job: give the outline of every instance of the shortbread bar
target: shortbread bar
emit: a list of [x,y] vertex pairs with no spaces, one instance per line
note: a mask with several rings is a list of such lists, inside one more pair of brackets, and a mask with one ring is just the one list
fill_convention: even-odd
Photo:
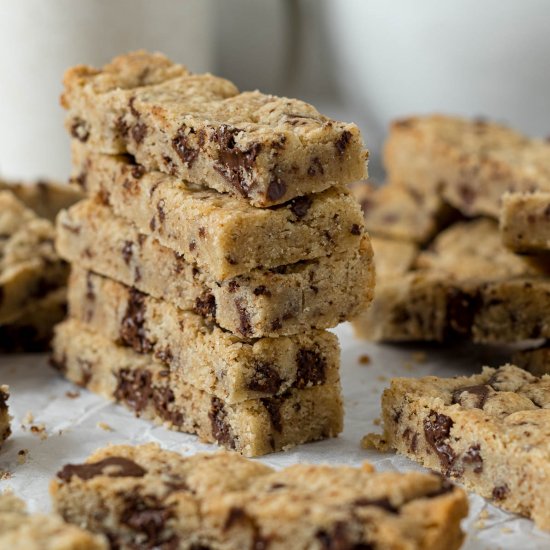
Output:
[[90,533],[79,527],[64,522],[60,516],[52,514],[28,514],[24,502],[12,494],[13,493],[0,493],[0,548],[8,550],[105,550],[109,548],[107,540],[103,535]]
[[140,51],[117,57],[101,69],[78,65],[65,73],[62,104],[67,110],[66,127],[72,136],[96,151],[109,154],[130,153],[149,170],[158,170],[180,178],[243,197],[253,205],[263,207],[286,202],[294,198],[323,190],[337,183],[343,184],[365,178],[367,155],[357,126],[332,120],[318,113],[316,109],[302,101],[263,94],[257,91],[241,93],[229,81],[207,74],[190,74],[185,67],[174,64],[164,56]]
[[535,192],[533,193],[508,193],[503,195],[500,216],[500,228],[503,244],[511,250],[518,253],[548,253],[550,249],[550,192]]
[[183,381],[183,376],[156,361],[149,355],[138,354],[129,348],[119,346],[72,320],[57,326],[53,346],[53,365],[71,381],[109,399],[125,405],[137,415],[162,424],[171,429],[199,435],[204,442],[214,442],[248,456],[258,456],[287,449],[299,444],[337,436],[342,431],[343,413],[340,384],[336,383],[302,389],[291,388],[279,396],[248,400],[235,404],[230,404]]
[[239,275],[259,267],[267,269],[304,260],[314,259],[334,253],[358,248],[364,233],[364,223],[360,208],[355,199],[341,186],[331,188],[321,193],[295,199],[284,205],[271,209],[257,209],[237,198],[211,190],[197,187],[160,172],[145,172],[141,166],[132,163],[128,157],[85,153],[82,147],[75,147],[74,152],[77,178],[91,196],[99,196],[110,206],[115,214],[135,224],[140,232],[153,235],[163,245],[172,249],[219,280]]
[[448,379],[429,377],[418,379],[395,378],[382,397],[384,428],[384,440],[388,446],[434,470],[457,479],[469,489],[477,492],[507,510],[532,518],[540,528],[550,530],[550,493],[547,488],[550,477],[550,376],[537,377],[512,365],[506,365],[497,369],[485,367],[482,374]]
[[368,236],[364,235],[359,248],[326,257],[265,270],[258,270],[220,282],[192,264],[185,262],[180,255],[161,245],[153,237],[140,233],[131,225],[114,216],[107,206],[84,200],[58,216],[57,248],[62,257],[85,268],[107,276],[155,297],[214,320],[225,329],[245,337],[257,337],[287,335],[307,330],[333,327],[361,311],[372,299],[374,276],[371,245]]
[[9,387],[6,385],[0,385],[0,446],[11,434],[11,425],[10,423],[11,419],[8,407],[7,402],[9,398]]
[[15,319],[36,300],[44,297],[47,293],[64,285],[68,269],[65,263],[57,255],[54,248],[54,239],[55,233],[53,225],[47,220],[39,218],[9,191],[0,191],[0,325],[4,325]]
[[351,186],[352,192],[360,203],[363,211],[367,230],[374,235],[421,244],[427,243],[444,225],[449,223],[456,215],[452,208],[445,204],[439,195],[424,192],[420,184],[417,188],[393,183],[377,186],[363,182]]
[[542,140],[531,139],[503,126],[481,120],[470,120],[438,115],[423,117],[413,117],[397,121],[392,124],[385,148],[384,160],[390,181],[402,183],[434,195],[441,194],[447,202],[467,215],[487,215],[498,219],[502,194],[509,192],[550,191],[550,144]]
[[202,317],[146,295],[137,290],[74,266],[69,282],[69,309],[71,317],[112,341],[131,348],[138,353],[150,353],[158,361],[180,374],[182,380],[222,399],[227,403],[234,403],[248,399],[281,394],[292,388],[304,388],[316,385],[338,383],[339,345],[335,335],[326,331],[310,331],[291,336],[253,340],[243,340],[206,321]]
[[185,457],[150,444],[136,447],[114,446],[98,450],[82,464],[66,464],[50,484],[55,507],[66,520],[106,535],[116,548],[172,548],[182,550],[205,548],[215,550],[294,549],[364,549],[453,550],[459,548],[464,537],[459,522],[468,513],[465,493],[434,474],[389,472],[377,473],[368,462],[361,467],[300,464],[288,467],[278,472],[267,466],[226,452]]

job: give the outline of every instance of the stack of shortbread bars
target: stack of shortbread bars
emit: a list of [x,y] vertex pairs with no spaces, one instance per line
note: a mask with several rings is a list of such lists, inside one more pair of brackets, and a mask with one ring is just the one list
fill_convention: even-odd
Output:
[[80,66],[67,71],[62,104],[68,110],[67,127],[73,139],[74,178],[89,197],[58,217],[57,248],[72,265],[69,287],[69,319],[57,327],[54,343],[54,363],[68,379],[129,407],[138,414],[254,457],[340,433],[343,419],[337,337],[325,330],[357,314],[371,301],[373,288],[372,251],[359,205],[344,185],[365,176],[366,155],[357,126],[329,120],[304,102],[251,92],[240,94],[232,83],[208,74],[193,74],[162,56],[138,52],[116,58],[101,70]]

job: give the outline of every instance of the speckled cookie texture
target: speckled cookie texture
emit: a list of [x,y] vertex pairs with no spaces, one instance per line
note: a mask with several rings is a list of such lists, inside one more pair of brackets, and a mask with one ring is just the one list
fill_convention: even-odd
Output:
[[73,320],[69,320],[56,327],[52,364],[68,379],[85,388],[124,405],[141,417],[150,419],[171,429],[196,434],[205,442],[216,443],[251,457],[287,449],[299,444],[337,436],[342,430],[343,408],[339,381],[304,388],[292,387],[280,395],[247,400],[231,404],[188,383],[186,377],[155,360],[150,354],[139,354],[129,348],[120,346]]
[[464,493],[438,476],[418,473],[377,473],[367,462],[360,468],[314,465],[295,465],[278,472],[265,465],[225,452],[184,457],[151,444],[137,447],[115,446],[99,450],[83,464],[67,464],[58,473],[50,486],[57,511],[68,521],[106,535],[121,549],[138,547],[187,549],[204,548],[219,550],[274,549],[365,548],[454,550],[461,545],[463,538],[459,521],[466,515],[467,505]]
[[255,208],[240,199],[190,184],[158,172],[145,172],[140,165],[132,164],[127,157],[92,154],[87,154],[81,159],[82,148],[76,148],[79,160],[76,179],[84,185],[89,195],[98,196],[110,206],[115,214],[137,226],[140,232],[153,235],[161,243],[220,280],[242,274],[259,267],[272,268],[300,261],[318,258],[358,247],[365,232],[363,218],[359,205],[344,187],[338,186],[314,195],[296,198],[286,204],[273,208]]
[[23,501],[10,493],[0,493],[0,548],[14,550],[109,550],[107,540],[103,535],[90,533],[79,527],[65,522],[60,516],[52,514],[28,514]]
[[540,528],[550,530],[550,494],[547,489],[550,476],[550,375],[536,376],[510,364],[496,369],[485,367],[480,375],[447,379],[432,377],[417,379],[394,378],[382,398],[384,429],[383,439],[386,445],[434,470],[453,478],[507,510],[532,518]]
[[0,446],[11,434],[11,419],[9,413],[8,403],[9,395],[9,387],[6,385],[0,385]]
[[243,339],[223,330],[195,313],[179,309],[168,302],[159,300],[110,279],[74,267],[69,282],[69,310],[71,318],[85,324],[90,330],[142,354],[150,353],[161,364],[178,373],[180,377],[197,388],[217,396],[228,403],[283,394],[291,388],[302,388],[338,383],[340,350],[336,336],[330,332],[318,330],[274,338]]
[[372,300],[374,281],[372,250],[368,236],[364,233],[359,246],[333,255],[268,269],[257,269],[229,279],[218,280],[208,272],[185,260],[180,254],[162,245],[151,235],[141,233],[132,225],[113,215],[109,208],[90,199],[79,203],[59,216],[56,246],[62,257],[83,267],[100,273],[153,296],[213,320],[222,327],[240,336],[251,337],[290,335],[306,330],[328,328],[356,315]]
[[397,121],[392,124],[385,148],[384,160],[390,180],[404,183],[414,188],[419,186],[444,197],[446,201],[468,216],[483,215],[498,218],[502,195],[508,192],[550,191],[550,144],[543,140],[531,139],[504,126],[481,120],[469,120],[450,116],[434,115],[423,117],[413,117]]
[[337,183],[345,184],[366,177],[366,154],[357,125],[334,121],[322,115],[312,106],[298,100],[265,95],[257,91],[240,93],[230,81],[207,74],[192,74],[184,67],[173,63],[164,56],[141,51],[117,57],[101,69],[77,65],[65,73],[62,104],[67,110],[66,127],[73,137],[96,151],[109,154],[130,153],[148,170],[158,170],[221,191],[241,196],[253,205],[262,207],[287,202],[293,198],[324,190]]

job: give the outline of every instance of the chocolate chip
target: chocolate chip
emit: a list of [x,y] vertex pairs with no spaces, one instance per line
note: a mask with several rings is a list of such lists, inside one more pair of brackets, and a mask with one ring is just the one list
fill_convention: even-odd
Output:
[[164,199],[160,199],[157,204],[157,208],[158,216],[160,223],[163,224],[165,220],[165,210],[164,212],[165,205],[165,201]]
[[212,435],[215,441],[224,446],[231,449],[236,449],[236,442],[229,424],[227,421],[227,413],[224,406],[223,401],[216,397],[212,397],[211,405],[211,409],[209,412],[209,418],[211,422]]
[[378,499],[371,499],[363,497],[364,498],[359,498],[354,501],[353,505],[357,507],[365,507],[372,506],[376,507],[381,508],[393,514],[397,514],[399,510],[396,506],[393,505],[387,497]]
[[254,377],[248,381],[247,386],[251,391],[255,391],[274,394],[280,389],[282,381],[278,372],[270,364],[263,362],[254,363]]
[[213,294],[208,293],[196,298],[195,303],[194,312],[204,317],[215,319],[216,315],[216,302],[215,298]]
[[87,142],[89,138],[90,134],[87,122],[82,119],[77,117],[73,121],[70,130],[71,135],[78,140],[83,143]]
[[146,470],[131,460],[123,457],[119,457],[113,456],[94,463],[74,464],[67,464],[57,473],[57,477],[66,482],[70,481],[73,475],[83,480],[88,480],[100,475],[106,475],[110,477],[142,477],[146,474]]
[[138,110],[135,108],[134,103],[136,98],[135,97],[131,97],[128,102],[128,106],[131,113],[131,114],[137,118],[139,118],[140,114]]
[[139,122],[133,126],[131,130],[131,134],[136,143],[139,144],[145,137],[147,133],[147,126],[143,123]]
[[357,224],[353,224],[350,230],[351,234],[355,235],[359,235],[361,234],[361,230],[359,225]]
[[133,242],[131,241],[124,241],[124,244],[122,250],[122,255],[124,260],[127,265],[129,265],[133,255]]
[[278,397],[262,398],[260,400],[268,413],[269,414],[271,423],[273,427],[277,432],[281,433],[283,428],[281,415],[280,410],[283,403],[287,396]]
[[267,289],[265,285],[261,285],[257,287],[256,287],[253,292],[255,296],[259,296],[262,295],[267,297],[271,297],[271,292]]
[[476,473],[481,473],[483,470],[483,459],[480,452],[480,444],[476,444],[471,446],[467,449],[463,455],[462,459],[463,463],[470,464],[474,466],[473,470],[475,474]]
[[239,507],[231,507],[224,523],[223,530],[226,531],[230,529],[235,525],[240,522],[247,519],[248,517],[246,513],[243,508]]
[[252,175],[252,170],[255,161],[261,150],[261,145],[258,143],[252,143],[245,151],[237,147],[235,138],[242,130],[225,125],[221,125],[211,136],[211,141],[216,142],[218,147],[218,159],[215,168],[219,173],[237,189],[242,196],[247,197],[249,192],[250,184],[246,179]]
[[286,184],[281,178],[277,176],[273,176],[268,186],[267,193],[267,198],[271,201],[275,201],[281,199],[285,195],[287,188]]
[[490,387],[486,385],[481,384],[479,385],[467,386],[455,389],[452,393],[452,404],[459,404],[463,406],[468,405],[474,408],[482,409],[488,396]]
[[161,349],[157,349],[154,354],[156,358],[157,358],[162,362],[166,364],[170,365],[173,360],[173,354],[170,348],[168,346],[167,348]]
[[282,323],[280,319],[276,319],[272,321],[271,326],[271,330],[273,331],[277,331],[281,329],[282,327]]
[[235,306],[237,310],[239,317],[240,324],[239,328],[239,332],[244,336],[249,336],[253,334],[252,327],[250,317],[246,307],[244,299],[238,297],[235,301]]
[[189,251],[192,252],[196,249],[196,242],[197,241],[193,240],[189,243]]
[[174,409],[173,405],[175,401],[175,395],[171,388],[167,387],[159,387],[152,393],[153,402],[155,409],[161,418],[169,422],[175,426],[181,427],[184,419],[182,412]]
[[136,179],[140,179],[145,173],[145,168],[141,165],[136,164],[132,166],[131,171],[132,176]]
[[147,329],[145,328],[146,316],[146,307],[145,303],[146,295],[134,288],[129,289],[127,305],[125,312],[121,322],[119,336],[122,344],[129,347],[142,354],[152,352],[153,348],[153,344],[147,337]]
[[123,138],[127,137],[129,130],[129,125],[124,118],[124,115],[120,115],[116,120],[114,126],[114,130],[117,135]]
[[453,420],[449,417],[431,410],[429,414],[424,420],[424,432],[426,440],[431,447],[436,451],[444,471],[448,471],[456,459],[456,455],[454,451],[447,441],[450,435],[450,432],[453,425]]
[[473,293],[469,292],[465,292],[457,288],[450,288],[447,290],[446,303],[447,303],[446,312],[447,326],[446,324],[447,337],[451,338],[456,335],[465,336],[470,336],[475,318],[482,306],[482,300],[481,293],[477,292]]
[[353,542],[350,537],[346,523],[338,520],[330,531],[323,529],[317,531],[315,537],[319,543],[322,550],[374,550],[374,546],[366,542]]
[[310,165],[307,171],[308,175],[312,177],[316,175],[323,175],[324,173],[324,169],[322,164],[319,158],[318,157],[314,157],[311,161]]
[[233,293],[237,291],[240,287],[240,286],[236,281],[232,280],[228,283],[228,291],[231,293]]
[[95,294],[93,283],[92,279],[93,275],[91,272],[87,272],[86,275],[86,289],[85,298],[89,301],[94,301],[96,297]]
[[299,219],[305,217],[310,208],[312,204],[312,199],[306,195],[302,197],[298,197],[294,199],[290,203],[290,209],[295,216]]
[[299,349],[296,355],[296,365],[297,365],[296,380],[294,386],[300,389],[310,386],[319,385],[323,384],[326,380],[326,360],[321,354],[314,350],[308,349]]
[[206,234],[206,232],[205,228],[201,226],[198,230],[198,234],[200,238],[205,238]]
[[339,138],[336,140],[335,145],[336,148],[339,156],[343,155],[350,141],[352,136],[350,132],[346,130],[344,130]]
[[133,370],[126,368],[120,370],[117,376],[118,380],[117,386],[113,395],[117,401],[125,403],[138,414],[145,409],[152,397],[152,376],[150,372],[144,369],[135,369]]
[[[190,169],[199,154],[199,148],[191,146],[188,133],[186,132],[187,128],[185,125],[182,125],[172,140],[172,146],[184,164],[186,164]],[[193,129],[189,130],[189,134],[194,133]]]
[[492,492],[492,495],[493,499],[500,501],[506,498],[510,490],[507,484],[504,484],[499,486],[495,486]]

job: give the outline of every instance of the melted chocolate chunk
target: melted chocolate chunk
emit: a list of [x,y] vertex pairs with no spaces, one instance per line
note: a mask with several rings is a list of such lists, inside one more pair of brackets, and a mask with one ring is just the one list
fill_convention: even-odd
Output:
[[236,442],[231,430],[231,428],[227,420],[227,413],[224,406],[223,401],[216,397],[212,397],[211,405],[211,409],[209,413],[209,418],[211,422],[212,434],[215,441],[224,446],[231,449],[236,449]]
[[126,368],[120,370],[118,374],[118,383],[113,395],[116,400],[125,403],[138,414],[147,406],[153,395],[152,382],[152,377],[151,372],[143,369],[130,369]]
[[64,481],[68,482],[74,476],[84,480],[88,480],[100,475],[106,475],[110,477],[142,477],[146,474],[146,470],[131,460],[123,457],[118,457],[110,457],[94,463],[74,464],[67,464],[57,473],[57,477]]
[[350,230],[351,234],[355,235],[359,235],[361,234],[361,230],[359,225],[357,224],[353,224]]
[[216,314],[216,303],[215,298],[213,294],[207,294],[196,298],[194,312],[204,317],[208,317],[215,320]]
[[264,362],[260,362],[254,365],[254,377],[248,381],[247,386],[251,391],[266,392],[264,393],[275,394],[280,389],[282,382],[281,378],[277,371],[269,364]]
[[350,141],[352,136],[350,132],[346,130],[344,131],[343,131],[340,137],[336,140],[335,145],[336,148],[339,156],[343,155]]
[[147,133],[147,127],[144,123],[138,122],[132,127],[131,131],[131,135],[137,144],[141,143],[145,137]]
[[145,173],[145,168],[141,165],[136,164],[132,166],[131,171],[132,176],[136,179],[140,179]]
[[147,332],[145,328],[145,316],[146,310],[145,301],[146,295],[134,288],[130,288],[126,310],[123,318],[121,322],[119,335],[122,344],[129,347],[142,354],[152,352],[153,348],[153,344],[146,336]]
[[295,216],[299,219],[304,218],[309,210],[312,204],[312,199],[308,196],[304,196],[302,197],[298,197],[294,199],[290,202],[290,209]]
[[454,451],[447,441],[450,435],[450,432],[453,425],[453,420],[449,417],[445,415],[437,413],[433,409],[424,421],[424,432],[426,440],[431,447],[436,451],[443,469],[448,472],[450,468],[456,459],[456,455]]
[[296,357],[297,371],[294,386],[300,389],[310,386],[323,384],[326,380],[326,360],[321,354],[314,350],[300,349],[297,353]]
[[184,418],[182,412],[174,409],[173,405],[175,401],[175,396],[173,391],[168,387],[159,387],[161,388],[156,388],[152,395],[154,407],[160,417],[176,426],[182,426]]
[[237,298],[235,301],[235,306],[239,315],[240,325],[239,329],[240,333],[244,336],[250,336],[252,333],[252,328],[249,314],[246,308],[244,300],[241,298]]
[[463,406],[467,404],[475,408],[483,409],[483,407],[488,396],[490,387],[487,385],[480,384],[480,385],[467,386],[458,388],[452,392],[452,404],[459,404]]
[[71,135],[78,140],[83,143],[87,142],[89,138],[90,134],[87,122],[79,118],[75,118],[72,123],[70,130]]
[[353,542],[350,537],[346,523],[338,520],[330,531],[324,529],[318,530],[315,536],[323,550],[374,550],[374,546],[365,542]]
[[448,338],[459,335],[460,336],[470,336],[473,324],[476,316],[482,306],[482,299],[480,293],[470,293],[454,288],[448,291],[446,299],[447,305],[446,315],[447,323],[446,329]]
[[[260,285],[254,289],[254,295],[257,296],[263,295],[267,297],[271,297],[271,292],[267,289],[265,285]],[[229,284],[233,283],[233,281]]]
[[271,201],[275,201],[281,199],[285,195],[287,188],[286,184],[281,178],[277,176],[273,176],[268,186],[267,193],[267,198]]
[[463,463],[469,464],[473,465],[473,469],[474,473],[481,473],[483,470],[483,459],[480,452],[480,444],[476,444],[471,446],[467,449],[463,455],[462,459]]
[[[188,133],[186,133],[187,127],[182,124],[172,141],[172,146],[184,164],[186,164],[190,169],[199,154],[199,147],[193,147],[190,142]],[[188,131],[190,134],[194,133],[193,129]]]
[[164,212],[165,205],[165,201],[164,199],[160,199],[157,204],[157,209],[159,221],[162,225],[164,223],[165,219],[165,210]]
[[225,125],[221,125],[212,135],[210,139],[218,145],[218,159],[215,169],[219,173],[236,188],[242,196],[247,197],[251,185],[246,180],[247,176],[252,177],[254,163],[261,149],[260,143],[253,143],[245,150],[240,149],[236,144],[235,138],[242,130]]
[[5,392],[0,390],[0,406],[1,408],[5,408],[8,400],[9,398],[9,394]]
[[323,175],[324,173],[324,169],[322,164],[319,158],[318,157],[314,157],[311,161],[309,168],[308,166],[307,174],[311,177],[315,176],[316,175]]
[[133,242],[131,241],[125,241],[122,250],[122,255],[126,265],[129,265],[133,255]]
[[282,433],[283,426],[282,423],[282,419],[280,409],[285,399],[285,396],[278,397],[262,398],[261,397],[261,401],[264,407],[267,411],[270,417],[270,420],[273,427],[277,432]]

